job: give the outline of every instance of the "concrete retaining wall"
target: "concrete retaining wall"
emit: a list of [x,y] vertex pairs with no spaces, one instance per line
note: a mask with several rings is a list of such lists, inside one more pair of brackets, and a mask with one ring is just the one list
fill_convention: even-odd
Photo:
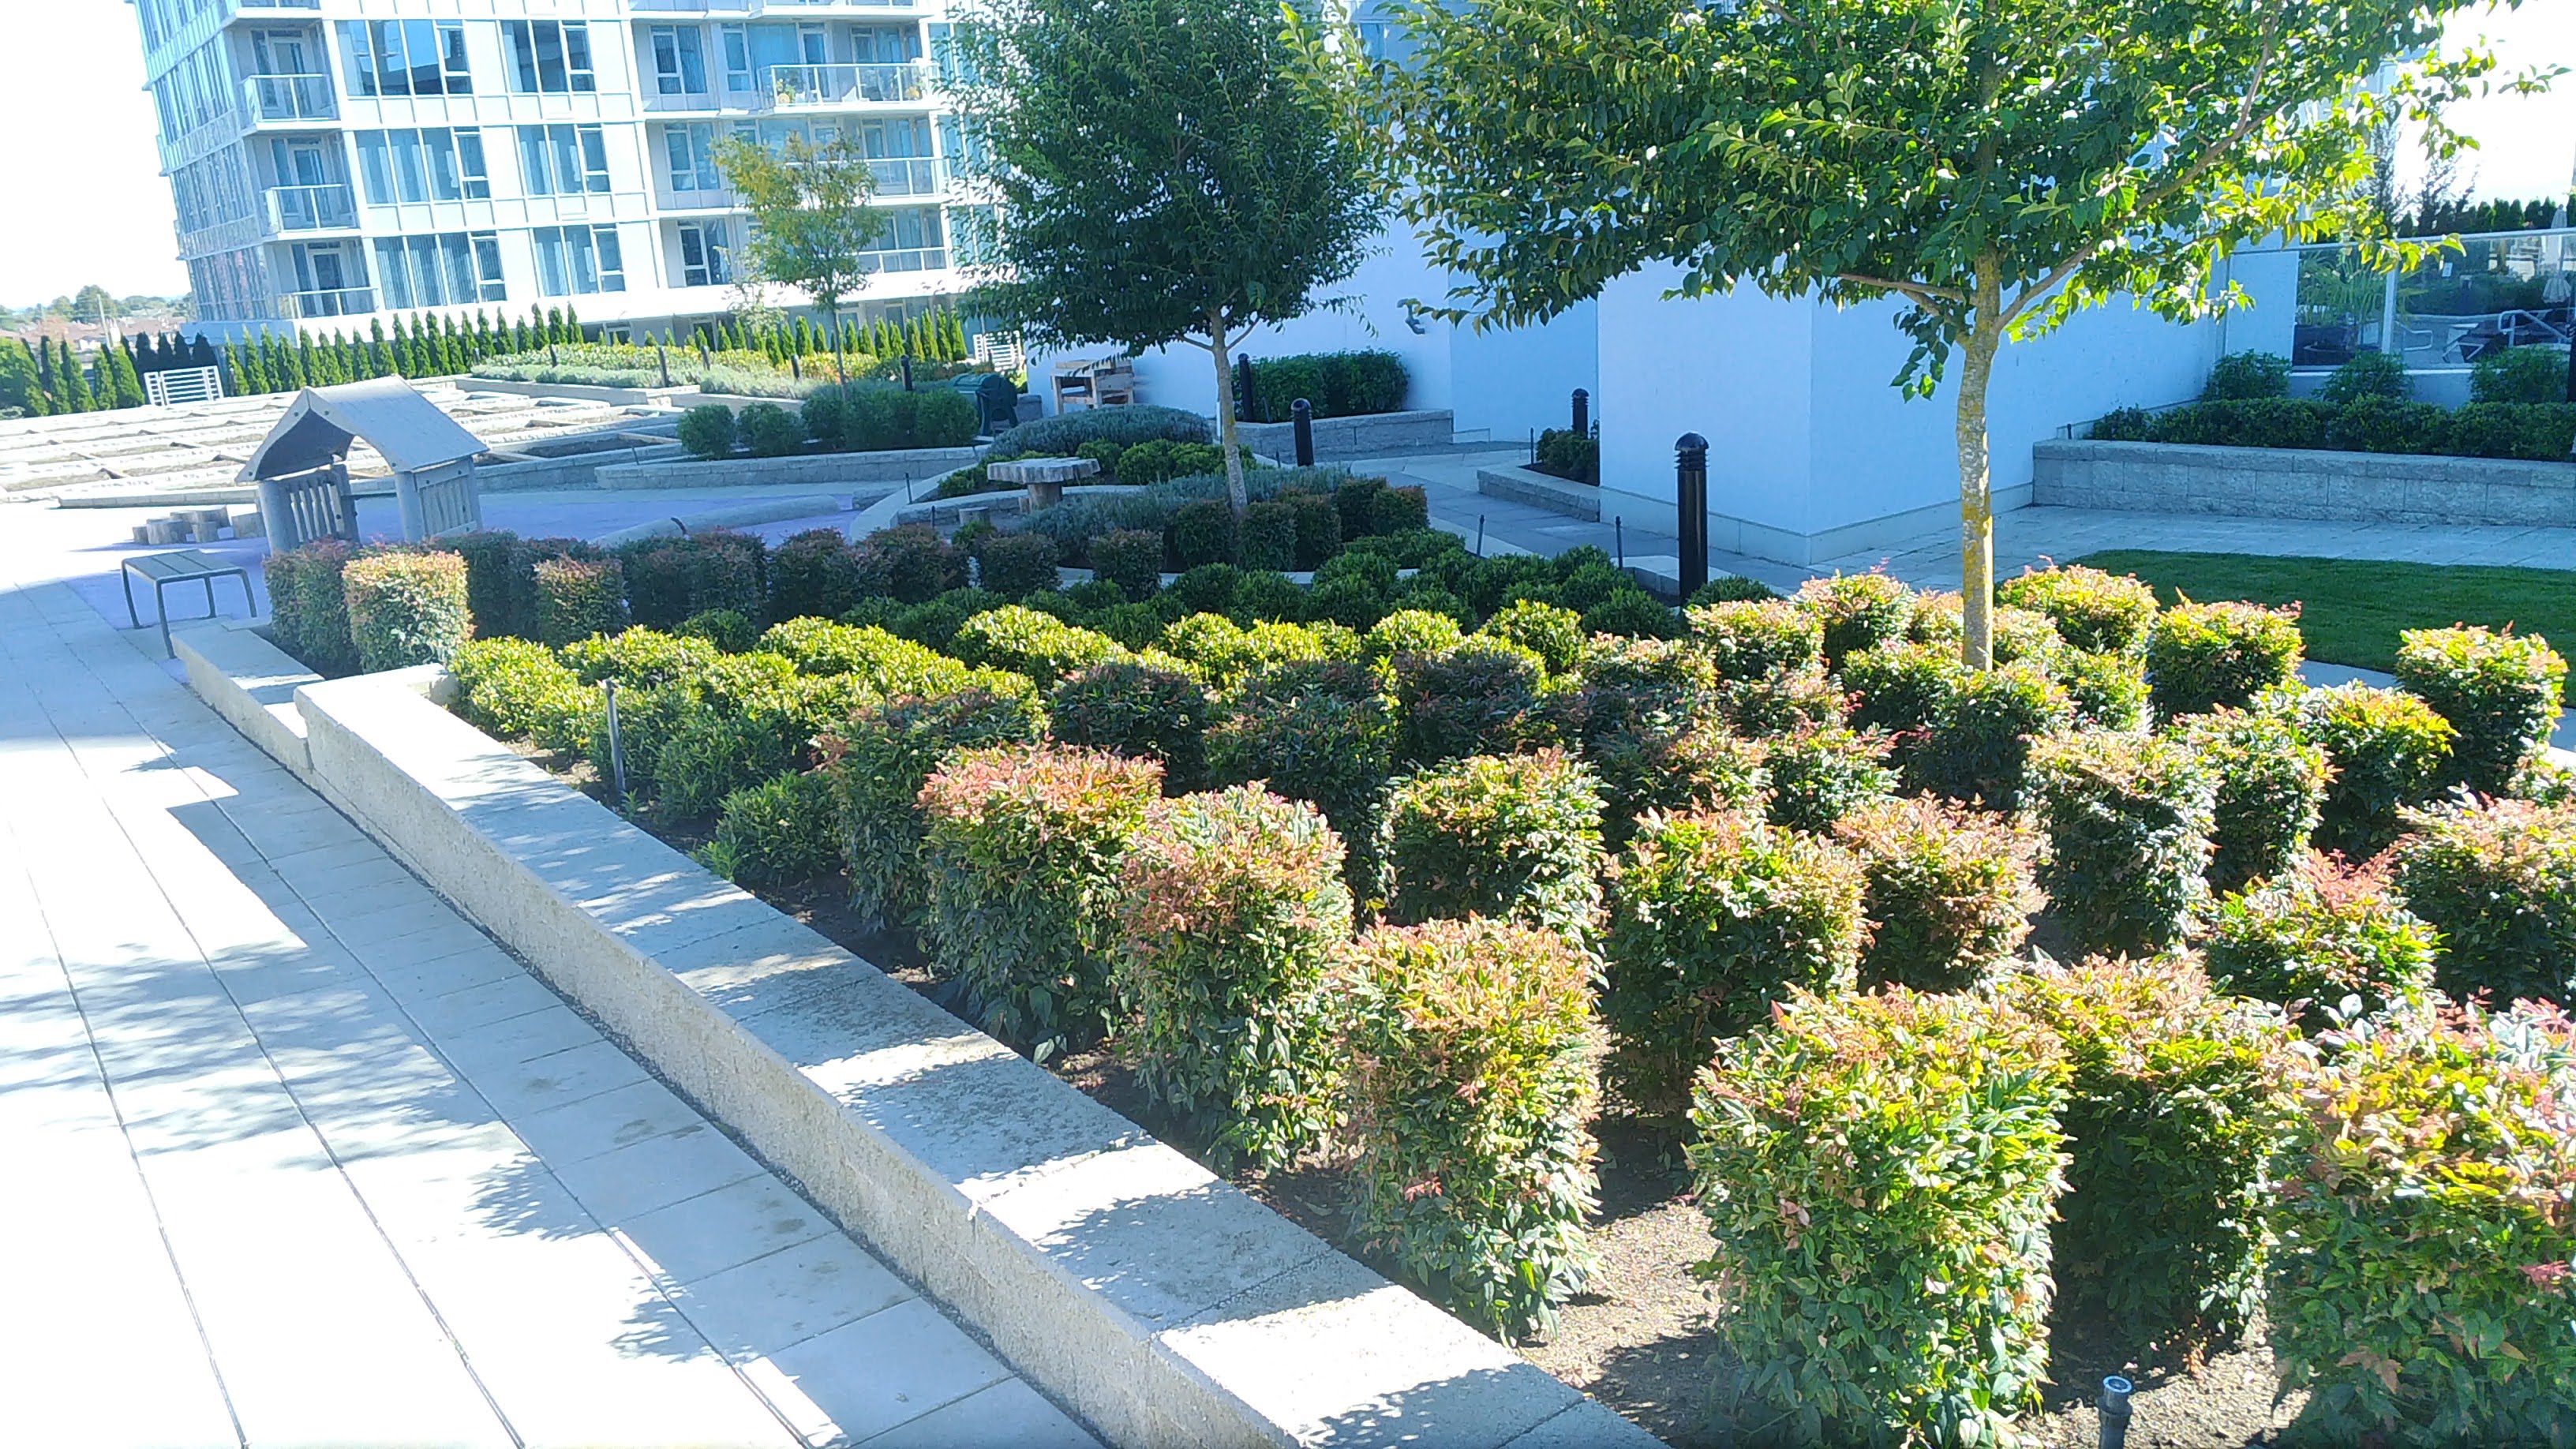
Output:
[[[1105,1108],[559,782],[429,701],[437,670],[305,683],[295,691],[313,780],[324,795],[812,1195],[816,1201],[990,1337],[1005,1357],[1120,1444],[1646,1446],[1655,1441],[1622,1419],[1302,1231]],[[212,654],[191,682],[211,699],[239,686]]]
[[1571,517],[1597,522],[1601,516],[1601,491],[1597,486],[1572,482],[1525,467],[1507,466],[1478,470],[1478,491],[1484,495],[1525,503]]
[[256,620],[212,620],[173,630],[172,652],[182,662],[191,689],[255,745],[309,784],[313,783],[303,718],[293,696],[304,685],[322,682],[322,677],[272,643],[261,631],[268,622],[264,617]]
[[[1365,457],[1377,453],[1450,446],[1456,433],[1452,411],[1442,408],[1318,419],[1311,424],[1318,457]],[[1238,442],[1256,452],[1285,460],[1294,458],[1294,425],[1290,423],[1238,423]]]
[[2576,526],[2576,463],[2124,442],[2050,440],[2034,445],[2034,501],[2040,504],[2149,512],[2399,523]]
[[595,475],[601,467],[651,463],[686,458],[685,452],[676,443],[634,444],[564,456],[535,458],[529,461],[478,465],[477,487],[484,492],[601,487]]
[[968,447],[807,454],[774,458],[740,458],[706,461],[674,457],[668,461],[612,464],[598,468],[593,478],[597,487],[619,489],[741,487],[794,487],[845,491],[855,486],[927,482],[978,460],[981,449]]

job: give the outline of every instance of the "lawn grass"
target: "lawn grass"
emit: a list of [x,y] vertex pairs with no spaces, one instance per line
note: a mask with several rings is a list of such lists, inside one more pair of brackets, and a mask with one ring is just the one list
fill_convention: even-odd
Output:
[[2392,670],[2400,630],[2472,623],[2548,637],[2564,655],[2576,649],[2576,572],[2493,566],[2448,566],[2382,561],[2111,549],[2076,561],[2115,574],[2132,574],[2149,583],[2167,606],[2184,594],[2197,601],[2240,600],[2276,605],[2299,601],[2308,658],[2383,671]]

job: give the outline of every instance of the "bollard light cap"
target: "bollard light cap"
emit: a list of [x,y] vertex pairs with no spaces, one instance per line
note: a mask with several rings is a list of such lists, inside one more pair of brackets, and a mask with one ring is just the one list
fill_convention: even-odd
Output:
[[1706,452],[1709,446],[1708,440],[1694,432],[1682,434],[1677,440],[1675,445],[1677,452]]

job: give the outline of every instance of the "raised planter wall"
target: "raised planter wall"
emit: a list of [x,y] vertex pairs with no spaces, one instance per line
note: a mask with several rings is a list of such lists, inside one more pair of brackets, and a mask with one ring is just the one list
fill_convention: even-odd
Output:
[[602,465],[592,475],[597,488],[623,489],[747,487],[790,487],[843,490],[881,485],[923,484],[978,460],[981,449],[966,447],[805,454],[772,458],[743,457],[706,461],[682,457],[659,461]]
[[[1454,416],[1450,410],[1418,410],[1317,419],[1312,424],[1316,452],[1319,457],[1364,457],[1374,453],[1449,446],[1455,437]],[[1255,452],[1285,461],[1294,461],[1294,423],[1238,423],[1238,441]]]
[[2366,522],[2516,526],[2576,526],[2576,463],[2129,442],[2049,440],[2034,445],[2034,502],[2043,505],[2179,514],[2204,514]]
[[[1572,1446],[1643,1449],[1655,1441],[1616,1415],[1299,1229],[1118,1116],[753,897],[718,879],[430,702],[442,674],[434,669],[303,684],[294,693],[310,780],[338,807],[836,1216],[987,1336],[1007,1359],[1120,1444]],[[192,661],[191,684],[230,717],[248,706],[250,677],[227,673],[220,646]]]
[[1532,505],[1567,516],[1597,523],[1601,515],[1601,491],[1598,486],[1582,484],[1520,466],[1505,466],[1478,470],[1478,490],[1483,495]]

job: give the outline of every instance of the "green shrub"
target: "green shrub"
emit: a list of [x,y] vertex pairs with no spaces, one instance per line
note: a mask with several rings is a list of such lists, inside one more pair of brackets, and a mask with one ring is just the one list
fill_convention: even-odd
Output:
[[2576,1189],[2576,1034],[2557,1010],[2533,1007],[2495,1014],[2415,1004],[2310,1055],[2288,1085],[2304,1107],[2279,1155],[2267,1302],[2270,1338],[2284,1390],[2308,1390],[2303,1420],[2327,1443],[2564,1445],[2576,1420],[2576,1271],[2576,1219],[2567,1206]]
[[1406,368],[1398,354],[1382,349],[1292,355],[1252,361],[1254,385],[1242,415],[1247,422],[1290,422],[1293,403],[1300,398],[1308,401],[1316,418],[1391,412],[1402,408],[1407,384]]
[[1733,602],[1694,606],[1686,611],[1693,634],[1707,651],[1718,678],[1728,680],[1757,680],[1816,666],[1822,658],[1823,625],[1815,614],[1785,600]]
[[795,619],[773,626],[760,637],[759,648],[786,656],[800,673],[815,676],[854,676],[871,692],[883,696],[928,693],[964,686],[971,671],[960,662],[874,626],[859,627],[817,619]]
[[2287,397],[2291,363],[2289,359],[2279,354],[2259,351],[2244,351],[2223,355],[2213,367],[2202,395],[2204,401]]
[[2166,720],[2219,707],[2246,708],[2262,690],[2296,683],[2303,652],[2296,604],[2280,610],[2235,601],[2201,604],[2185,601],[2157,616],[2149,633],[2146,656],[2155,709]]
[[926,951],[964,984],[970,1006],[987,1032],[1033,1050],[1039,1059],[1098,1038],[1113,1007],[1108,955],[1117,938],[1118,881],[1123,859],[1161,785],[1159,765],[1100,752],[1047,744],[964,750],[947,758],[922,788],[924,905],[922,927]]
[[2068,647],[2049,661],[2050,671],[2068,693],[2078,728],[2130,733],[2143,732],[2149,725],[2151,692],[2143,661],[2132,655],[2089,652]]
[[1331,493],[1298,492],[1283,495],[1290,507],[1296,535],[1294,568],[1316,569],[1340,552],[1343,543],[1339,510]]
[[2178,721],[2173,733],[2201,755],[2218,781],[2211,838],[2215,847],[2206,875],[2214,893],[2225,894],[2292,869],[2304,858],[2321,817],[2329,769],[2325,752],[2302,733],[2295,721],[2279,709],[2250,713],[2223,707]]
[[882,577],[886,594],[902,603],[919,605],[966,584],[966,559],[929,525],[913,524],[881,530],[871,535],[858,547],[863,567]]
[[1020,533],[993,538],[985,545],[980,559],[982,587],[1004,598],[1018,600],[1038,592],[1055,590],[1059,585],[1057,544],[1043,533]]
[[1405,760],[1421,765],[1479,753],[1507,753],[1537,738],[1538,712],[1545,675],[1542,662],[1532,652],[1497,640],[1477,638],[1441,654],[1397,653],[1389,662],[1391,693],[1401,725],[1399,753]]
[[2046,903],[2033,881],[2034,838],[2026,827],[2010,819],[1961,808],[1925,795],[1876,803],[1845,816],[1834,826],[1835,839],[1860,860],[1869,935],[1859,959],[1859,980],[1863,986],[1898,985],[1926,991],[1960,990],[1974,985],[2001,967],[2030,934],[2030,915]]
[[360,669],[371,672],[449,661],[471,633],[466,562],[455,553],[402,550],[361,554],[347,562],[341,576],[347,622]]
[[1849,721],[1855,728],[1883,730],[1897,736],[1899,752],[1910,752],[1910,745],[1930,729],[1965,672],[1955,649],[1940,645],[1897,641],[1849,654],[1840,662],[1839,679],[1852,693]]
[[1997,601],[2046,615],[2069,646],[2093,653],[2128,654],[2142,652],[2159,610],[2152,587],[2131,576],[2115,576],[2082,565],[2029,571],[1996,587]]
[[2007,978],[2007,998],[2058,1034],[2071,1068],[2061,1120],[2070,1152],[2052,1247],[2062,1304],[2101,1313],[2133,1339],[2206,1344],[2237,1334],[2261,1305],[2268,1158],[2291,1110],[2276,1087],[2289,1061],[2290,1026],[2275,1007],[2224,995],[2189,963],[2123,962],[2044,969]]
[[562,647],[561,659],[587,685],[613,679],[629,689],[644,689],[703,672],[715,663],[720,653],[711,642],[639,626],[611,634],[595,634]]
[[2371,393],[2344,403],[2327,424],[2324,442],[2327,447],[2341,450],[2399,454],[2425,454],[2441,452],[2447,444],[2448,418],[2444,411],[2433,403],[2408,401]]
[[1174,618],[1194,613],[1223,615],[1230,608],[1241,576],[1231,564],[1219,562],[1202,564],[1184,570],[1157,601],[1158,607],[1170,609]]
[[2576,999],[2576,804],[2547,805],[2507,800],[2449,806],[2405,816],[2410,833],[2398,843],[2396,884],[2409,909],[2439,932],[2435,977],[2442,990],[2460,999],[2484,992],[2501,1002],[2529,997],[2563,1004]]
[[732,454],[737,434],[737,423],[733,410],[722,404],[707,404],[687,409],[678,422],[679,443],[692,457],[704,460],[722,459]]
[[2570,401],[2567,391],[2568,357],[2565,346],[2517,346],[2489,351],[2476,359],[2471,366],[2470,393],[2473,404],[2550,404]]
[[2569,456],[2571,440],[2576,440],[2576,404],[2564,402],[2519,403],[2507,402],[2473,402],[2452,412],[2443,419],[2441,450],[2459,455],[2562,462]]
[[2303,734],[2324,751],[2332,770],[2315,839],[2321,847],[2360,861],[2385,848],[2400,832],[2400,809],[2433,801],[2450,773],[2451,726],[2423,700],[2403,692],[2352,683],[2332,688],[2301,691],[2292,706]]
[[922,827],[918,798],[927,779],[950,751],[1036,741],[1044,729],[1041,712],[1030,693],[975,686],[937,695],[897,697],[858,712],[822,746],[841,831],[842,854],[850,876],[852,909],[860,918],[894,926],[907,920],[920,902],[919,856]]
[[2341,408],[2363,397],[2401,399],[2411,396],[2412,384],[2402,357],[2394,353],[2364,352],[2356,355],[2338,367],[2321,388],[2318,396],[2325,402]]
[[712,870],[730,880],[749,887],[796,885],[836,870],[840,863],[837,822],[830,784],[822,775],[798,772],[782,775],[763,784],[736,791],[722,800],[715,834],[705,853]]
[[1250,504],[1243,516],[1239,539],[1241,562],[1243,568],[1278,573],[1297,567],[1297,520],[1294,508],[1286,501],[1268,500]]
[[1633,1110],[1652,1115],[1679,1113],[1687,1103],[1692,1073],[1707,1063],[1715,1040],[1753,1030],[1796,988],[1841,993],[1853,989],[1865,934],[1863,865],[1847,851],[1810,835],[1767,827],[1757,816],[1729,813],[1645,816],[1613,872],[1603,946],[1609,981],[1602,1004],[1615,1041],[1610,1073]]
[[1598,911],[1602,865],[1600,784],[1589,768],[1559,749],[1526,755],[1473,756],[1423,770],[1394,784],[1386,800],[1379,857],[1385,873],[1387,915],[1399,924],[1472,915],[1507,917],[1579,936],[1588,932]]
[[533,566],[536,594],[535,623],[539,641],[558,648],[586,638],[617,633],[627,626],[622,569],[615,559],[588,560],[560,558],[541,560]]
[[532,741],[554,751],[586,749],[582,731],[591,706],[592,692],[544,646],[529,641],[504,637],[467,641],[449,663],[458,685],[455,708],[469,723],[499,738]]
[[[1998,665],[2024,661],[2048,663],[2066,646],[2049,615],[1999,602],[1990,612],[1990,640],[1993,662]],[[1956,655],[1964,636],[1962,598],[1954,592],[1919,593],[1907,637],[1914,642],[1946,645]]]
[[782,542],[770,553],[768,574],[770,586],[769,617],[780,620],[804,617],[837,618],[859,603],[860,598],[883,589],[882,580],[871,580],[862,567],[859,554],[838,529],[826,527],[799,532]]
[[1250,786],[1182,797],[1156,806],[1122,862],[1116,981],[1136,1023],[1122,1043],[1136,1058],[1139,1081],[1149,1095],[1181,1115],[1221,1170],[1240,1162],[1263,1168],[1279,1166],[1332,1129],[1338,1073],[1324,974],[1334,951],[1350,938],[1354,904],[1342,878],[1345,850],[1319,811]]
[[1466,637],[1457,621],[1449,615],[1418,609],[1403,609],[1387,615],[1365,633],[1363,647],[1366,658],[1380,662],[1402,653],[1438,655],[1456,648]]
[[1024,605],[1007,605],[974,615],[959,627],[949,651],[965,662],[1021,673],[1043,688],[1084,667],[1128,656],[1128,652],[1108,636],[1070,625]]
[[1369,504],[1370,532],[1379,535],[1394,535],[1427,528],[1430,524],[1426,490],[1418,486],[1386,487],[1371,496]]
[[807,436],[805,427],[800,419],[774,403],[762,402],[746,406],[737,417],[737,432],[754,457],[784,457],[800,452]]
[[440,546],[458,553],[466,562],[469,611],[475,638],[506,636],[526,638],[534,632],[533,614],[534,602],[533,564],[537,558],[560,550],[545,548],[506,531],[480,530],[440,539]]
[[356,671],[358,658],[347,611],[342,575],[354,551],[337,538],[324,538],[283,553],[270,553],[264,564],[264,578],[271,606],[271,635],[279,647],[318,673],[334,677]]
[[1208,564],[1233,564],[1239,547],[1238,520],[1230,505],[1220,499],[1203,499],[1183,504],[1173,515],[1170,532],[1172,554],[1184,571]]
[[1738,575],[1718,574],[1695,590],[1685,602],[1686,609],[1721,603],[1766,601],[1781,598],[1779,592],[1760,580]]
[[[686,684],[661,686],[663,691],[685,691],[692,696],[664,718],[658,743],[645,752],[629,747],[630,781],[634,780],[636,759],[648,759],[640,789],[652,796],[654,807],[666,817],[693,818],[717,811],[730,794],[804,765],[809,732],[795,674],[780,661],[768,656],[729,656],[725,664],[755,666],[751,669],[717,668]],[[846,681],[808,680],[806,684],[834,683],[847,706],[856,707],[865,693]]]
[[1913,593],[1903,583],[1881,572],[1814,578],[1801,585],[1795,600],[1821,623],[1821,651],[1828,668],[1838,668],[1846,654],[1903,639],[1913,611]]
[[1523,600],[1497,611],[1482,626],[1478,633],[1520,647],[1537,656],[1551,678],[1572,669],[1583,652],[1587,639],[1580,616],[1573,610],[1556,605]]
[[1588,957],[1554,932],[1480,919],[1374,930],[1343,949],[1330,982],[1346,1016],[1346,1091],[1357,1156],[1352,1168],[1354,1230],[1455,1312],[1506,1337],[1551,1326],[1554,1307],[1583,1286],[1595,1259],[1584,1226],[1595,1205],[1594,1143],[1588,1125],[1596,1105],[1600,1030],[1593,1017]]
[[1248,629],[1266,622],[1295,624],[1304,612],[1305,590],[1283,574],[1275,571],[1247,569],[1241,573],[1227,614]]
[[2376,1013],[2407,994],[2432,986],[2437,935],[2390,894],[2385,860],[2350,867],[2324,856],[2309,855],[2295,868],[2221,902],[2201,947],[2209,974],[2224,990],[2281,1004],[2311,1028],[2326,1026],[2348,997],[2357,997],[2362,1010]]
[[1879,733],[1859,733],[1839,725],[1813,725],[1764,740],[1764,768],[1771,787],[1766,815],[1776,825],[1826,834],[1847,814],[1892,798],[1899,776],[1886,763],[1892,747],[1889,738]]
[[1881,995],[1793,999],[1771,1029],[1718,1044],[1716,1065],[1697,1079],[1689,1156],[1717,1248],[1699,1273],[1727,1284],[1719,1329],[1748,1372],[1746,1392],[1785,1414],[1790,1438],[1805,1443],[2015,1444],[2014,1415],[2037,1405],[2048,1355],[2046,1326],[2052,1291],[2049,1226],[2061,1188],[2065,1065],[2051,1036],[2026,1017],[1976,995],[1926,996],[1896,989]]
[[725,653],[742,653],[752,648],[760,632],[750,619],[732,609],[713,609],[694,614],[680,622],[676,632],[683,636],[704,639]]
[[917,391],[909,445],[918,448],[951,448],[970,445],[977,435],[981,420],[976,405],[962,393],[949,388],[941,387]]
[[1115,660],[1086,666],[1057,683],[1048,700],[1049,735],[1062,743],[1161,762],[1168,787],[1191,789],[1203,777],[1203,738],[1213,705],[1200,680],[1170,665],[1146,660]]
[[1110,440],[1129,446],[1155,438],[1204,443],[1210,440],[1210,424],[1206,417],[1180,409],[1145,405],[1086,409],[1023,423],[994,439],[990,452],[999,457],[1072,456],[1082,444],[1095,440]]
[[1209,780],[1222,786],[1259,781],[1278,794],[1316,804],[1347,844],[1375,841],[1378,798],[1393,769],[1394,722],[1378,697],[1318,688],[1274,695],[1246,693],[1205,733],[1204,749]]
[[1750,740],[1846,724],[1846,695],[1821,668],[1811,667],[1764,678],[1722,681],[1718,689],[1721,712],[1735,733]]
[[1598,426],[1594,425],[1580,434],[1571,429],[1548,428],[1540,431],[1534,443],[1535,460],[1532,466],[1538,471],[1585,485],[1598,485],[1600,448]]
[[2481,794],[2503,794],[2523,763],[2543,750],[2558,722],[2568,665],[2542,638],[2493,632],[2477,626],[2446,629],[2402,631],[2395,669],[2399,684],[2431,705],[2455,730],[2450,778]]
[[2024,803],[2024,774],[2032,737],[2060,732],[2072,723],[2072,701],[2037,665],[2017,662],[1984,671],[1963,671],[1940,701],[1930,729],[1907,761],[1908,778],[1919,788],[1929,788],[1964,803],[1981,803],[1988,809],[2010,811]]
[[2030,748],[2027,793],[2047,842],[2037,877],[2053,903],[2055,915],[2082,951],[2143,954],[2172,946],[2196,922],[2209,900],[2204,873],[2209,856],[2217,779],[2195,750],[2170,739],[2096,732],[2039,739]]
[[1675,611],[1638,588],[1631,586],[1611,591],[1585,609],[1581,617],[1581,628],[1586,635],[1604,634],[1643,639],[1670,639],[1682,634],[1682,626]]
[[1128,529],[1110,531],[1091,541],[1089,559],[1097,577],[1115,584],[1130,601],[1148,600],[1160,590],[1165,545],[1159,531]]

